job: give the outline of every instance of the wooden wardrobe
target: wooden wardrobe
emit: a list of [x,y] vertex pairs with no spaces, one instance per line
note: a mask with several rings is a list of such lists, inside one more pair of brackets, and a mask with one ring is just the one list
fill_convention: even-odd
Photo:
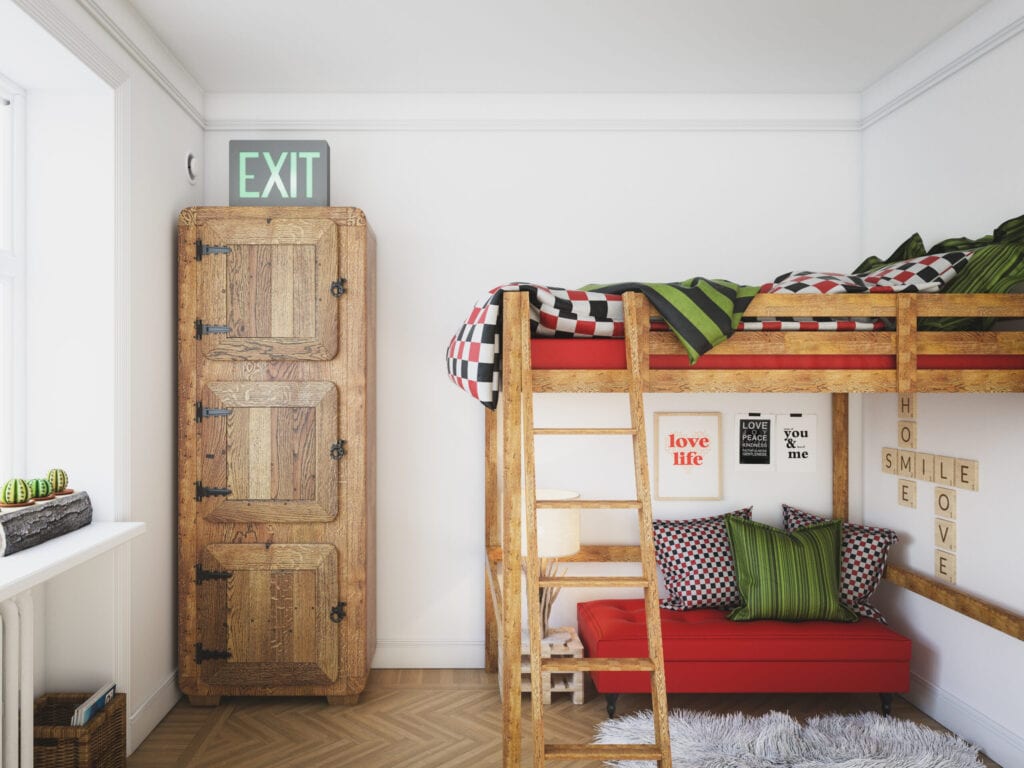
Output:
[[333,703],[355,704],[366,682],[375,647],[374,239],[361,210],[350,208],[294,208],[208,207],[184,209],[178,221],[178,334],[179,686],[194,704],[216,704],[222,695],[323,695]]

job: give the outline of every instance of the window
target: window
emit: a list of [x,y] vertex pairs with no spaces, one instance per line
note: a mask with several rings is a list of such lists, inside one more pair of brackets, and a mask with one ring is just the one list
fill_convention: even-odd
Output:
[[24,419],[16,405],[21,396],[25,372],[23,352],[24,344],[24,301],[22,296],[24,279],[24,258],[22,240],[24,163],[22,116],[23,92],[0,74],[0,479],[24,470],[22,459],[24,452]]

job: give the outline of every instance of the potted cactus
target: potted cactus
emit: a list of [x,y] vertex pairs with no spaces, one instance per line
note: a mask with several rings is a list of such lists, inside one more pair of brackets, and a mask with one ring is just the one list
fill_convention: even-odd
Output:
[[68,476],[64,469],[58,468],[48,470],[47,479],[50,484],[52,492],[58,495],[68,495],[74,492],[72,488],[68,488]]
[[49,481],[44,478],[35,478],[27,481],[27,484],[30,496],[36,501],[44,501],[54,498]]
[[34,503],[28,485],[25,480],[18,478],[13,478],[6,481],[0,489],[0,507],[21,507],[30,505]]

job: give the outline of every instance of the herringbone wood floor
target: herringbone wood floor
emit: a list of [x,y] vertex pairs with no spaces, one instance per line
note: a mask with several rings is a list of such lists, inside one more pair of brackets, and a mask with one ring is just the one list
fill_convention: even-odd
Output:
[[[478,670],[374,670],[357,707],[331,707],[322,699],[266,699],[244,698],[225,699],[218,708],[198,708],[181,701],[127,762],[130,768],[497,768],[501,763],[501,709],[495,675]],[[773,710],[788,711],[797,718],[830,712],[850,713],[878,709],[878,697],[871,695],[671,695],[668,706],[714,712],[760,714]],[[566,696],[556,696],[544,719],[549,741],[589,742],[595,723],[605,717],[603,697],[588,689],[586,704],[574,707]],[[938,729],[942,727],[900,698],[895,699],[893,714]],[[617,706],[620,714],[649,708],[649,697],[622,695]],[[524,765],[530,765],[528,702],[524,697]],[[556,763],[567,768],[589,768],[598,764],[581,761]],[[985,765],[1000,768],[988,760]]]

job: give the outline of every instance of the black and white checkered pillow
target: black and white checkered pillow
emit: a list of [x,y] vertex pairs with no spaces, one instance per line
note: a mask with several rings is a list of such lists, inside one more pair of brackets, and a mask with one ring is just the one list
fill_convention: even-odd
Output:
[[[884,528],[845,523],[842,527],[840,600],[860,615],[886,623],[880,611],[868,602],[881,580],[890,548],[898,539],[896,533]],[[793,508],[783,503],[784,527],[787,532],[823,522],[825,518]]]
[[954,277],[967,263],[973,253],[968,251],[928,255],[893,264],[887,264],[862,276],[828,272],[803,271],[789,272],[776,278],[766,292],[771,293],[824,294],[878,292],[937,292]]
[[494,288],[475,304],[469,316],[449,343],[446,355],[446,361],[449,377],[458,386],[489,407],[495,408],[500,391],[501,305],[503,294],[508,291],[523,291],[529,293],[531,336],[560,338],[624,337],[623,299],[621,295],[549,287],[526,283],[510,283]]
[[[678,610],[701,608],[730,608],[738,606],[741,600],[734,572],[732,551],[725,524],[726,514],[713,517],[688,520],[655,520],[653,525],[656,560],[665,582],[668,595],[661,603],[663,608]],[[751,507],[728,513],[750,519]]]

